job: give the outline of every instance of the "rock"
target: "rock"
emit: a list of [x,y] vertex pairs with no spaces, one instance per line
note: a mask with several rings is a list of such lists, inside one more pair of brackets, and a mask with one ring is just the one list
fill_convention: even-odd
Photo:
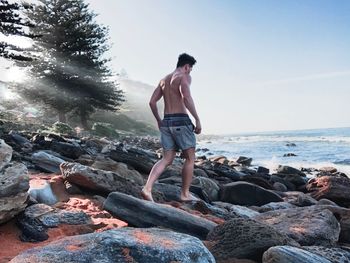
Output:
[[247,218],[234,218],[234,219],[227,221],[223,224],[217,226],[209,233],[207,239],[208,239],[207,246],[209,250],[214,256],[217,262],[223,262],[232,258],[245,259],[250,259],[260,261],[263,253],[270,247],[280,245],[291,245],[298,246],[297,242],[296,242],[274,228],[251,219]]
[[28,196],[29,182],[28,170],[27,170],[26,166],[20,163],[11,163],[6,166],[0,173],[0,224],[6,222],[25,209]]
[[65,181],[64,184],[65,184],[65,188],[68,194],[73,195],[79,194],[83,194],[83,192],[78,186],[67,181]]
[[274,211],[283,209],[287,209],[296,208],[296,206],[290,203],[286,202],[273,202],[266,204],[260,207],[258,211],[261,213],[267,212],[270,211]]
[[293,157],[298,156],[296,154],[292,153],[287,153],[282,156],[284,157]]
[[215,163],[213,167],[213,171],[219,175],[222,176],[229,178],[232,181],[237,181],[241,179],[241,177],[247,175],[244,173],[240,172],[235,169],[223,164]]
[[232,217],[236,217],[251,218],[259,214],[259,213],[251,209],[244,206],[235,205],[231,205],[229,209],[230,214]]
[[286,180],[279,176],[275,175],[271,175],[270,179],[269,181],[273,184],[277,182],[282,184],[286,186],[289,191],[294,191],[296,190],[296,186],[292,183]]
[[250,166],[252,161],[252,158],[244,157],[245,156],[241,156],[235,161],[238,163],[246,166]]
[[327,246],[335,244],[338,241],[340,232],[340,226],[337,220],[334,216],[332,212],[321,207],[312,206],[307,208],[300,208],[284,209],[262,213],[254,217],[254,219],[266,224],[269,224],[279,231],[288,235],[302,245],[323,245]]
[[67,202],[69,199],[69,195],[66,189],[66,187],[64,183],[65,182],[63,178],[60,176],[54,176],[54,177],[50,179],[50,185],[53,193],[58,201],[59,202]]
[[65,162],[65,160],[47,153],[43,151],[38,151],[40,152],[33,153],[32,156],[32,161],[36,166],[36,167],[45,172],[53,173],[57,173],[61,172],[59,167],[61,163]]
[[265,263],[301,263],[331,263],[333,262],[325,258],[316,254],[307,251],[300,248],[298,248],[290,246],[275,246],[270,248],[263,254],[263,258],[262,262]]
[[202,263],[215,263],[215,260],[199,239],[191,236],[162,229],[153,228],[149,229],[123,228],[101,232],[64,238],[43,247],[31,249],[24,252],[12,259],[10,263],[37,263],[41,262],[52,263],[64,263],[68,262],[73,263],[98,262],[104,263],[125,262],[123,263],[132,262],[157,263],[172,262]]
[[338,206],[337,204],[330,200],[326,199],[321,199],[315,204],[318,205],[327,205],[334,206]]
[[153,198],[157,192],[162,194],[164,199],[163,200],[167,202],[174,201],[180,201],[181,189],[181,187],[177,185],[168,184],[162,183],[155,183],[153,188],[152,191]]
[[305,194],[301,192],[295,191],[289,191],[284,193],[283,194],[283,198],[285,201],[297,206],[301,207],[315,205],[319,202],[313,198],[308,194]]
[[259,186],[244,182],[235,182],[228,184],[224,185],[222,189],[220,199],[221,201],[239,205],[255,205],[260,206],[272,202],[278,202],[283,200],[280,196],[273,192],[265,189]]
[[286,146],[291,147],[295,147],[298,146],[294,143],[287,143]]
[[92,168],[87,166],[82,165],[78,163],[71,163],[65,162],[60,165],[61,172],[64,179],[73,184],[92,190],[99,192],[108,193],[115,191],[117,191],[129,194],[140,197],[141,186],[136,184],[136,181],[121,174]]
[[205,171],[205,170],[199,168],[195,168],[193,172],[194,176],[197,177],[204,177],[208,178],[208,176],[206,172]]
[[345,263],[350,262],[350,252],[347,250],[342,249],[337,247],[331,248],[316,246],[304,246],[303,249],[327,259],[332,262],[343,263]]
[[259,166],[257,170],[257,173],[268,174],[269,174],[270,170],[267,168],[260,166]]
[[309,181],[306,186],[307,191],[310,192],[311,196],[317,200],[325,198],[330,200],[336,203],[341,206],[346,207],[350,206],[350,179],[343,177],[325,176],[321,176],[323,177],[314,178]]
[[97,157],[93,164],[91,166],[92,168],[109,171],[117,173],[128,179],[132,180],[133,181],[137,184],[139,185],[143,185],[144,184],[144,180],[141,174],[137,171],[133,169],[129,169],[127,165],[123,163],[117,162],[109,158],[105,158],[104,156]]
[[78,158],[85,153],[83,149],[78,145],[75,145],[70,143],[62,142],[52,141],[51,146],[51,150],[56,152],[64,156],[72,159],[76,159]]
[[218,185],[212,180],[208,178],[204,177],[194,177],[191,184],[193,186],[199,187],[201,190],[201,196],[202,194],[204,200],[209,201],[207,202],[218,201],[219,199],[219,193],[220,189]]
[[0,139],[0,171],[8,164],[10,163],[12,157],[12,153],[13,153],[12,147],[6,144],[4,140]]
[[220,155],[218,156],[213,156],[208,159],[212,162],[220,163],[221,164],[228,164],[229,160],[225,157],[227,156]]
[[330,174],[335,173],[337,172],[337,169],[333,167],[323,167],[318,170],[321,172],[328,173],[332,173]]
[[29,192],[28,190],[29,195],[33,198],[39,203],[47,204],[48,205],[52,205],[58,202],[58,197],[57,199],[51,188],[51,186],[48,181],[41,179],[34,179],[36,180],[31,180],[30,185]]
[[277,168],[277,173],[282,174],[296,174],[302,176],[307,176],[304,173],[297,169],[289,166],[279,165],[278,170]]
[[18,225],[22,232],[21,237],[20,237],[22,241],[27,241],[32,242],[43,241],[49,238],[47,232],[48,228],[56,227],[61,224],[74,225],[82,225],[91,224],[90,228],[86,227],[88,232],[93,232],[92,222],[88,216],[84,212],[68,211],[53,208],[47,205],[43,204],[34,204],[34,205],[27,207],[23,213],[17,218]]
[[276,175],[293,184],[297,187],[301,186],[306,184],[308,180],[309,179],[298,174],[286,174],[278,173]]
[[172,207],[135,198],[131,196],[116,192],[112,192],[108,197],[104,205],[104,209],[111,213],[114,216],[129,223],[130,225],[138,227],[149,227],[156,226],[168,228],[180,232],[192,235],[204,239],[210,230],[214,228],[216,224],[210,221]]
[[257,175],[247,175],[241,178],[242,182],[243,181],[257,185],[265,189],[272,190],[274,190],[273,185],[264,177],[260,175],[256,174]]
[[276,181],[273,185],[273,188],[277,191],[284,192],[288,191],[287,185],[286,187],[284,184],[277,182]]
[[114,160],[118,162],[126,163],[134,168],[139,172],[149,174],[152,168],[155,163],[155,160],[150,158],[148,154],[146,152],[135,149],[132,149],[124,150],[120,148],[116,148],[115,150],[111,150],[109,153],[109,157]]

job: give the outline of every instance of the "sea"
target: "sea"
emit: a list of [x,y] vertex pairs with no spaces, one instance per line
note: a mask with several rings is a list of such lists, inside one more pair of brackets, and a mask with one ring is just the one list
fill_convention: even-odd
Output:
[[[197,148],[207,150],[199,150],[196,155],[204,155],[208,157],[223,155],[230,159],[235,160],[240,156],[253,157],[252,166],[263,166],[270,169],[270,172],[275,171],[279,165],[287,165],[298,169],[307,168],[335,167],[337,170],[346,174],[350,177],[350,127],[347,128],[336,128],[270,132],[250,133],[229,135],[215,136],[205,138],[198,141]],[[284,156],[289,154],[294,156]]]

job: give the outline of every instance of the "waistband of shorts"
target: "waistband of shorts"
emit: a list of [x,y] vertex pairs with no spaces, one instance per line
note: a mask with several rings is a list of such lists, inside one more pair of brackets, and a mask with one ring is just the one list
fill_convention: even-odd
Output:
[[166,114],[164,115],[164,119],[177,118],[189,118],[189,115],[185,113],[175,113],[171,114]]

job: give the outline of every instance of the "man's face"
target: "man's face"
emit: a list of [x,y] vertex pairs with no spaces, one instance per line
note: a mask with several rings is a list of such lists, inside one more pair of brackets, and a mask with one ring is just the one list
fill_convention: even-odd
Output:
[[186,64],[185,67],[185,71],[187,74],[191,74],[190,73],[192,70],[192,66],[191,66],[188,64]]

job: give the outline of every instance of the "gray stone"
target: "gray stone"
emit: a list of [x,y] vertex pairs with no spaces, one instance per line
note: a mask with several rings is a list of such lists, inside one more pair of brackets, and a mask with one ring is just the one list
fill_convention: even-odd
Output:
[[318,206],[311,206],[313,207],[301,208],[284,209],[262,213],[254,217],[254,219],[266,224],[269,224],[279,231],[288,235],[302,245],[324,245],[326,246],[333,245],[338,241],[340,232],[340,226],[337,220],[331,211]]
[[28,171],[25,165],[18,163],[11,163],[6,166],[0,173],[0,224],[5,222],[9,220],[22,211],[23,211],[26,206],[26,202],[28,198],[29,180]]
[[194,177],[191,184],[193,186],[199,187],[201,189],[201,193],[208,202],[217,201],[219,200],[219,193],[220,189],[218,185],[212,180],[208,178],[204,177]]
[[2,170],[6,165],[10,163],[12,157],[12,153],[13,153],[12,147],[7,144],[6,144],[4,140],[0,139],[0,170]]
[[114,216],[129,223],[130,225],[140,227],[147,227],[156,226],[165,227],[180,232],[192,235],[204,239],[210,230],[214,228],[216,224],[210,221],[191,214],[167,205],[160,204],[138,199],[129,195],[116,192],[112,192],[108,197],[104,204],[104,209],[110,212]]
[[307,251],[300,248],[298,248],[290,246],[275,246],[270,248],[263,254],[263,258],[262,262],[265,263],[335,263],[323,257],[313,253]]
[[283,245],[289,245],[298,246],[298,243],[272,227],[248,218],[234,218],[234,219],[227,221],[213,229],[208,235],[207,240],[208,238],[207,246],[210,251],[218,262],[225,262],[225,261],[233,258],[244,259],[250,259],[260,261],[263,253],[272,246]]
[[304,246],[303,249],[315,254],[316,254],[327,259],[332,262],[339,263],[349,263],[350,261],[350,252],[347,248],[347,250],[341,248],[333,247],[332,248],[317,246]]
[[70,163],[66,162],[59,165],[64,179],[71,183],[79,186],[85,188],[99,192],[108,193],[115,191],[119,191],[139,197],[140,195],[141,186],[137,185],[136,181],[131,178],[126,178],[126,176],[118,173],[96,169],[76,163]]
[[123,263],[135,262],[150,263],[178,262],[195,263],[216,263],[213,257],[199,239],[188,235],[174,232],[167,230],[154,228],[148,229],[126,228],[120,228],[97,233],[67,237],[51,243],[43,247],[31,249],[24,252],[12,259],[10,263],[37,263],[41,262],[52,263],[84,263],[89,262],[112,263],[118,262]]
[[58,173],[60,172],[60,168],[59,167],[61,163],[65,162],[65,160],[47,153],[48,152],[40,151],[39,152],[33,153],[32,156],[32,161],[39,169],[44,171],[45,172],[54,173]]
[[272,202],[278,202],[283,200],[279,195],[269,190],[267,190],[259,186],[250,183],[244,182],[234,182],[229,184],[224,185],[222,189],[220,199],[221,201],[239,205],[255,205],[260,206]]

